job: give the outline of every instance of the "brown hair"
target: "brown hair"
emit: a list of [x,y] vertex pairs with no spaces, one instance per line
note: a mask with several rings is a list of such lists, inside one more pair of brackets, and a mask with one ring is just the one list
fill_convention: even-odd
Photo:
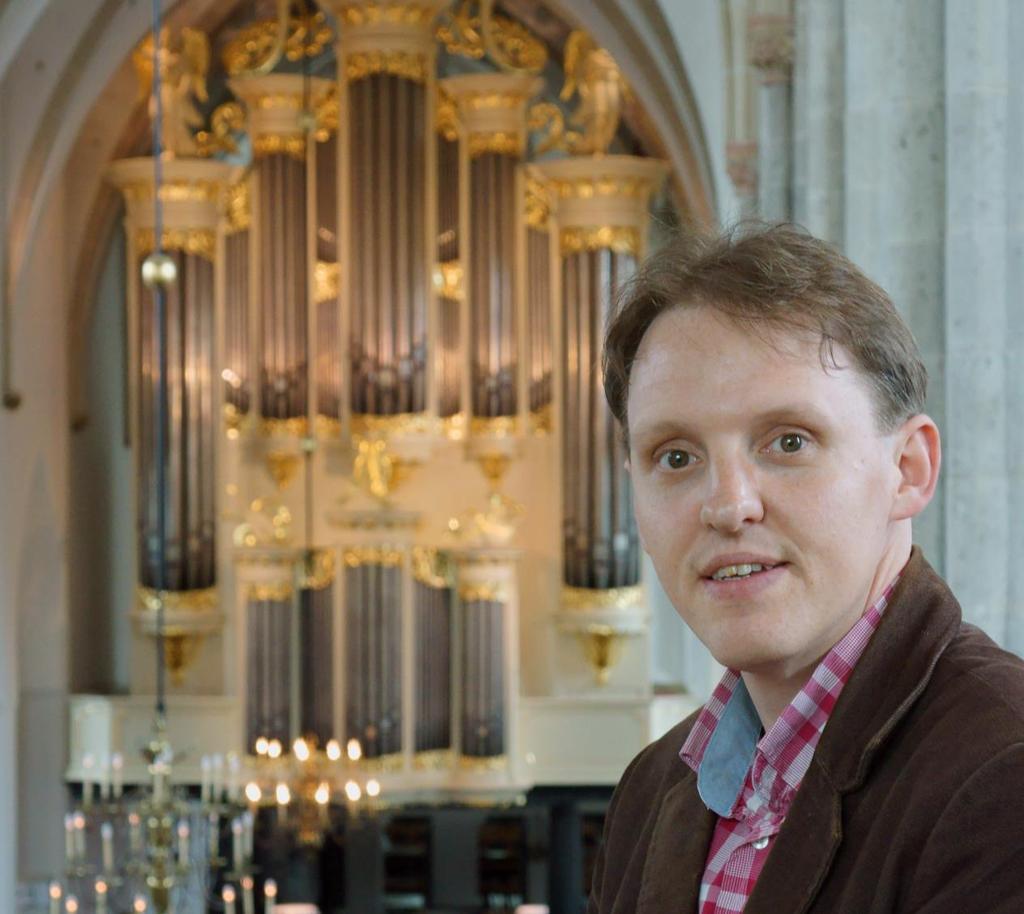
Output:
[[793,225],[745,223],[718,236],[681,236],[665,245],[644,262],[619,293],[617,306],[607,329],[602,361],[606,397],[628,440],[627,405],[631,368],[643,337],[657,316],[670,308],[707,305],[754,332],[812,333],[820,337],[823,368],[835,367],[834,346],[842,346],[873,387],[880,427],[888,432],[907,418],[923,411],[927,387],[927,374],[914,338],[886,292],[834,248]]

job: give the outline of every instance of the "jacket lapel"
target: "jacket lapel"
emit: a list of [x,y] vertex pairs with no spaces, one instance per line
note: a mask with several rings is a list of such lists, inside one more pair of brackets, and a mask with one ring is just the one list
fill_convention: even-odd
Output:
[[808,909],[825,877],[841,842],[841,797],[830,784],[822,769],[812,762],[777,837],[745,909],[745,914],[802,914]]
[[697,792],[695,774],[688,769],[683,778],[666,794],[654,827],[644,868],[637,913],[664,914],[668,912],[696,913],[700,884],[716,818],[704,805]]

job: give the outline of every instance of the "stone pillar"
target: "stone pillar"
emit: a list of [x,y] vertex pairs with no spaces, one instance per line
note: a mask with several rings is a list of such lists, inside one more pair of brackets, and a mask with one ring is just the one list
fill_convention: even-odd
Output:
[[945,138],[946,148],[945,331],[946,398],[945,453],[945,574],[963,607],[965,618],[981,626],[993,638],[1019,652],[1024,646],[1024,590],[1013,567],[1024,547],[1024,481],[1020,419],[1022,399],[1020,308],[1022,237],[1020,204],[1023,185],[1016,160],[1022,134],[1020,72],[1015,60],[1016,37],[1024,35],[1024,10],[1011,0],[975,4],[962,0],[947,0],[945,6]]
[[758,205],[761,218],[773,221],[790,220],[792,213],[792,133],[791,82],[793,55],[792,20],[789,16],[769,15],[751,15],[748,20],[748,49],[750,64],[760,72],[761,84],[758,93]]
[[815,235],[838,245],[843,243],[843,110],[845,96],[842,0],[797,0],[795,13],[793,96],[793,219]]
[[[896,5],[884,0],[847,0],[843,9],[846,65],[844,140],[845,253],[888,291],[915,334],[931,378],[928,411],[945,431],[944,355],[946,339],[943,284],[946,169],[944,99],[945,57],[943,5],[929,0],[910,0]],[[941,485],[933,503],[915,523],[915,539],[941,571],[943,564],[943,490]]]

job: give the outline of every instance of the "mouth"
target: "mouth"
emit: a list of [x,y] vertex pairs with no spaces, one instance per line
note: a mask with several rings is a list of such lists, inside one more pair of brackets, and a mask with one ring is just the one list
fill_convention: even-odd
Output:
[[710,580],[721,582],[726,581],[737,581],[770,571],[784,563],[769,564],[765,563],[755,563],[741,563],[725,565],[717,569],[710,575],[706,577]]

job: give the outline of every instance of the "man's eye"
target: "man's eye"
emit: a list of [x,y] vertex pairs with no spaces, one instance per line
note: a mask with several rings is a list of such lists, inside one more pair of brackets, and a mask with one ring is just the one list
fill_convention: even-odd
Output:
[[801,434],[795,433],[787,433],[778,437],[773,443],[778,445],[778,449],[785,453],[794,453],[800,451],[804,446],[805,442]]
[[680,449],[671,449],[661,454],[657,461],[658,465],[663,468],[675,470],[684,468],[691,464],[693,460],[692,455],[687,451]]

